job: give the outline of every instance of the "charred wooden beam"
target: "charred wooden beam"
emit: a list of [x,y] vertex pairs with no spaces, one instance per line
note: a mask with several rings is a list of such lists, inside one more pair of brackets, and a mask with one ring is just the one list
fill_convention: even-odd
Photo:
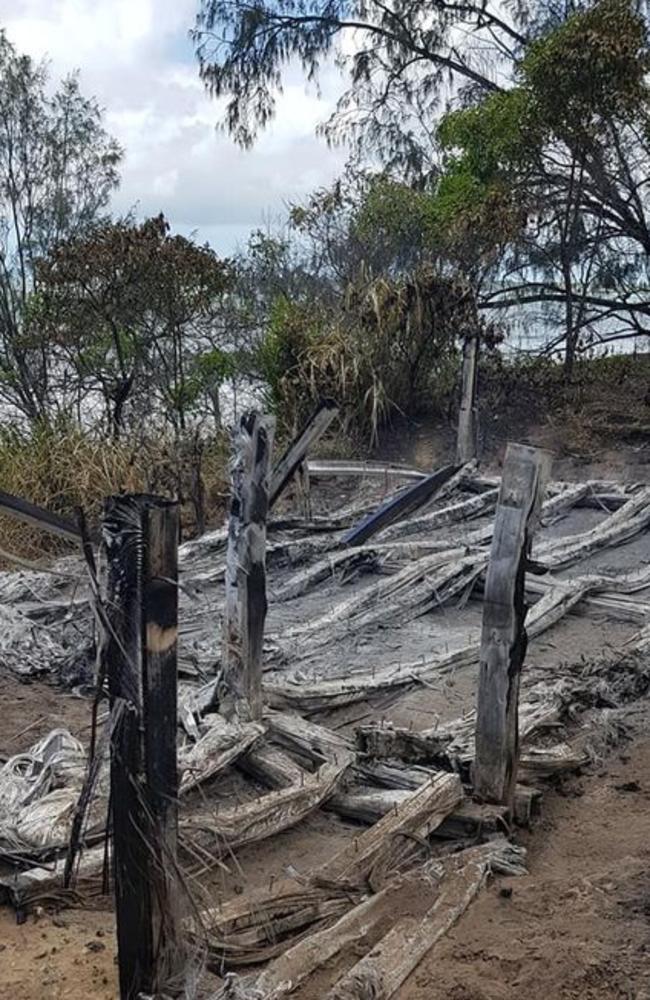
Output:
[[331,400],[327,399],[320,402],[317,408],[298,435],[290,445],[274,467],[270,480],[269,493],[269,507],[273,506],[289,481],[304,461],[309,450],[325,432],[338,412],[338,406]]
[[14,495],[0,491],[0,511],[43,530],[77,543],[81,542],[81,535],[78,525],[71,519],[61,516]]
[[262,650],[264,627],[267,609],[265,556],[266,542],[266,523],[269,501],[268,477],[274,426],[273,419],[251,412],[242,416],[234,441],[234,457],[232,471],[232,496],[230,513],[225,583],[226,588],[222,637],[221,676],[217,691],[221,713],[227,718],[260,719],[262,712]]
[[537,522],[549,462],[545,453],[526,446],[511,444],[507,448],[485,587],[478,687],[475,760],[473,776],[475,793],[482,799],[511,807],[516,781],[519,748],[518,725],[518,705],[520,676],[527,645],[525,626],[525,572],[531,549],[533,532]]
[[162,991],[169,978],[178,972],[182,958],[179,943],[176,894],[171,883],[176,873],[177,804],[178,784],[176,762],[177,694],[176,657],[177,627],[177,562],[178,512],[176,504],[155,496],[115,496],[106,501],[102,530],[108,566],[108,640],[105,653],[111,705],[114,721],[111,737],[111,786],[120,995],[125,1000]]
[[370,951],[348,970],[325,995],[325,1000],[365,1000],[370,997],[388,1000],[395,995],[422,959],[454,925],[482,888],[491,870],[499,870],[499,862],[508,871],[519,874],[524,872],[521,862],[521,855],[505,841],[500,840],[488,844],[470,848],[448,860],[443,877],[439,882],[424,868],[421,880],[421,892],[429,907],[423,915],[399,917],[391,928]]
[[377,510],[367,516],[344,536],[343,543],[347,545],[360,545],[377,533],[397,521],[408,516],[436,495],[439,491],[460,469],[462,465],[450,465],[444,467],[383,503]]
[[407,466],[391,463],[385,463],[373,461],[327,460],[320,459],[316,460],[309,460],[308,464],[310,475],[314,478],[343,477],[347,476],[363,478],[368,477],[380,477],[386,479],[393,477],[397,478],[419,480],[426,478],[428,474],[423,471]]

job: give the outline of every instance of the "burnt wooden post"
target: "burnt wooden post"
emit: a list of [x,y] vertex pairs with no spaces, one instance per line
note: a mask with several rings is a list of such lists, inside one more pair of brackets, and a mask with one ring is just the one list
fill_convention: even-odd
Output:
[[457,463],[463,464],[477,458],[477,434],[478,430],[476,404],[477,370],[478,349],[479,341],[478,334],[465,338],[463,349],[463,360],[461,382],[461,401],[458,417],[457,440]]
[[308,451],[325,432],[338,412],[338,406],[331,400],[327,399],[320,402],[315,411],[297,436],[292,442],[274,467],[270,478],[269,493],[269,508],[273,505],[289,481],[303,463]]
[[221,676],[217,692],[220,712],[228,718],[259,719],[262,714],[262,657],[264,626],[267,608],[265,560],[266,540],[266,522],[269,503],[269,473],[274,427],[273,418],[251,412],[243,415],[234,435],[234,451],[232,469],[232,492],[229,522],[225,583],[226,588],[222,632]]
[[102,529],[108,569],[107,591],[108,637],[105,655],[113,719],[111,742],[111,790],[120,1000],[131,1000],[141,994],[158,994],[179,968],[181,957],[178,932],[177,899],[172,887],[176,871],[177,811],[178,786],[176,756],[177,700],[177,571],[178,511],[176,503],[148,495],[113,496],[106,501]]
[[527,645],[524,623],[527,608],[524,599],[525,571],[549,465],[549,455],[540,450],[517,444],[509,444],[506,453],[484,594],[477,709],[475,762],[473,772],[474,793],[482,800],[512,806],[518,761],[518,703],[520,676]]

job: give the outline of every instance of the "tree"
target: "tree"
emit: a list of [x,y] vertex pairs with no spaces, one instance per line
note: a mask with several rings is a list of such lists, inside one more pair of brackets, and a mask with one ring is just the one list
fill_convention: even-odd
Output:
[[66,78],[53,94],[49,91],[47,67],[19,54],[0,31],[0,399],[31,420],[47,419],[58,406],[49,341],[34,335],[34,319],[38,311],[38,285],[35,275],[35,262],[60,241],[84,232],[102,213],[117,182],[121,150],[103,127],[101,110],[94,100],[82,97],[76,76]]
[[231,285],[231,271],[227,262],[221,261],[209,247],[202,247],[179,235],[172,235],[162,214],[139,225],[129,220],[99,223],[86,232],[62,242],[36,264],[41,300],[39,323],[42,336],[56,338],[60,372],[65,372],[88,416],[100,401],[108,429],[117,438],[127,426],[142,428],[157,414],[170,424],[178,436],[186,429],[189,415],[207,407],[219,419],[218,388],[229,371],[230,362],[224,347],[227,333],[220,325],[223,300]]
[[[411,0],[201,0],[194,35],[202,80],[212,95],[227,99],[224,122],[229,132],[242,145],[250,147],[258,132],[273,117],[284,71],[293,63],[299,63],[308,79],[315,80],[322,62],[333,57],[348,68],[350,84],[325,132],[333,140],[348,138],[363,152],[379,152],[385,164],[399,163],[419,177],[431,159],[427,141],[438,113],[441,93],[465,85],[484,93],[501,90],[500,68],[506,72],[527,38],[500,3],[487,0],[436,0],[426,3]],[[344,56],[345,38],[351,38],[352,56]]]
[[[556,322],[558,305],[564,309],[564,333],[550,342],[555,346],[565,341],[565,374],[571,375],[579,344],[621,337],[621,330],[610,325],[622,319],[630,336],[646,329],[642,320],[649,315],[647,257],[650,248],[648,170],[650,163],[650,92],[646,82],[650,59],[646,23],[627,0],[602,0],[590,9],[575,14],[529,47],[517,70],[517,85],[504,94],[489,95],[472,106],[446,115],[438,133],[447,155],[440,187],[462,181],[483,203],[496,192],[506,195],[530,223],[513,234],[510,257],[483,305],[500,308],[544,303]],[[456,206],[459,218],[467,213],[467,204]]]

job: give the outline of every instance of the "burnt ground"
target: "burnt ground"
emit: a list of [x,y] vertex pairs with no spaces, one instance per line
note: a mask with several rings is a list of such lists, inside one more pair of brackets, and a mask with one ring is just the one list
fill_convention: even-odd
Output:
[[[648,702],[644,699],[624,712],[624,738],[579,775],[545,791],[542,812],[532,831],[517,834],[528,849],[529,876],[499,880],[483,892],[448,937],[419,967],[399,995],[407,1000],[441,997],[457,1000],[499,1000],[524,996],[533,989],[550,998],[596,1000],[650,997],[650,892],[647,832],[650,820],[650,747]],[[18,926],[12,910],[0,909],[0,999],[116,997],[114,926],[109,904],[100,902],[87,909],[69,909],[59,914],[38,911]],[[307,873],[349,840],[356,828],[321,810],[290,831],[244,849],[202,879],[201,895],[212,900],[247,893],[283,875],[288,867]],[[41,677],[25,684],[5,668],[0,675],[0,752],[4,758],[27,748],[53,728],[65,727],[84,742],[88,739],[89,699],[56,687]],[[435,647],[461,645],[479,632],[481,603],[472,600],[464,609],[444,608],[395,629],[372,628],[368,634],[343,637],[330,668],[338,673],[362,668],[385,657],[412,662]],[[361,722],[382,716],[418,730],[458,716],[474,704],[475,667],[467,667],[427,684],[415,685],[385,703],[361,702],[321,715],[317,721],[345,732]],[[639,625],[595,614],[571,614],[531,644],[525,668],[530,672],[555,671],[611,656],[637,631]],[[351,590],[373,585],[373,575],[347,585],[334,578],[304,597],[274,606],[272,577],[268,631],[271,638],[332,608]],[[650,561],[650,533],[646,531],[625,545],[604,550],[572,567],[567,574],[622,571]],[[220,597],[218,583],[204,581],[194,589],[186,607],[199,635],[199,655],[218,641],[204,638],[204,628],[213,628]],[[577,510],[545,532],[547,536],[585,531],[605,515],[598,511]],[[226,801],[240,792],[237,782],[226,778],[205,789],[207,794]],[[327,490],[326,505],[348,503],[353,491],[345,484]],[[330,650],[300,668],[323,670]],[[488,518],[471,521],[470,531],[490,522]],[[377,488],[365,486],[367,494],[377,499]],[[279,582],[292,570],[283,569]]]

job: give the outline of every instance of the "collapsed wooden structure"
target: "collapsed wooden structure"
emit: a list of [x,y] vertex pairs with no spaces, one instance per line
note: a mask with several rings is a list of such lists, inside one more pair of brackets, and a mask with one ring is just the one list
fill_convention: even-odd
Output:
[[[135,996],[181,974],[187,957],[201,950],[210,968],[224,979],[218,997],[274,998],[317,994],[335,1000],[394,996],[417,963],[462,914],[490,873],[524,871],[524,853],[508,839],[515,822],[529,823],[547,781],[586,764],[601,726],[603,704],[614,710],[645,692],[650,681],[650,553],[622,571],[589,563],[644,532],[650,522],[650,488],[637,484],[548,482],[547,460],[532,448],[511,447],[501,480],[481,477],[472,462],[427,475],[397,468],[314,462],[310,476],[359,474],[414,482],[379,504],[375,495],[335,512],[309,517],[267,513],[317,435],[308,426],[271,473],[272,429],[266,420],[247,414],[236,435],[230,526],[180,547],[180,589],[175,586],[175,549],[168,505],[153,498],[121,498],[108,507],[102,535],[109,568],[108,601],[94,581],[76,601],[75,614],[94,616],[105,636],[100,659],[108,673],[111,708],[87,770],[83,748],[65,739],[34,751],[36,777],[16,806],[10,828],[0,829],[0,853],[15,862],[0,884],[17,907],[72,903],[102,890],[106,872],[106,811],[111,786],[122,997]],[[273,880],[265,888],[187,908],[183,916],[164,902],[243,849],[305,822],[320,809],[341,818],[339,849],[322,865]],[[623,649],[571,668],[521,671],[527,645],[574,613],[599,616],[628,630]],[[443,684],[467,675],[475,680],[470,706],[425,726],[401,723],[409,697],[440,705]],[[147,961],[134,969],[134,921],[149,928]],[[156,887],[156,894],[125,890],[131,864]],[[558,529],[574,511],[584,511],[589,522],[564,535]],[[178,822],[169,742],[178,736]],[[229,778],[241,793],[230,803],[218,796],[219,781]],[[64,885],[62,859],[74,827],[75,856]],[[155,719],[152,740],[127,735],[129,712],[134,733],[148,731],[142,720]],[[176,593],[179,624],[178,668],[183,679],[176,699]],[[319,429],[334,415],[329,404],[314,414]],[[70,792],[57,813],[51,795]],[[0,580],[0,600],[6,599],[9,582]],[[85,822],[72,823],[70,802]]]

